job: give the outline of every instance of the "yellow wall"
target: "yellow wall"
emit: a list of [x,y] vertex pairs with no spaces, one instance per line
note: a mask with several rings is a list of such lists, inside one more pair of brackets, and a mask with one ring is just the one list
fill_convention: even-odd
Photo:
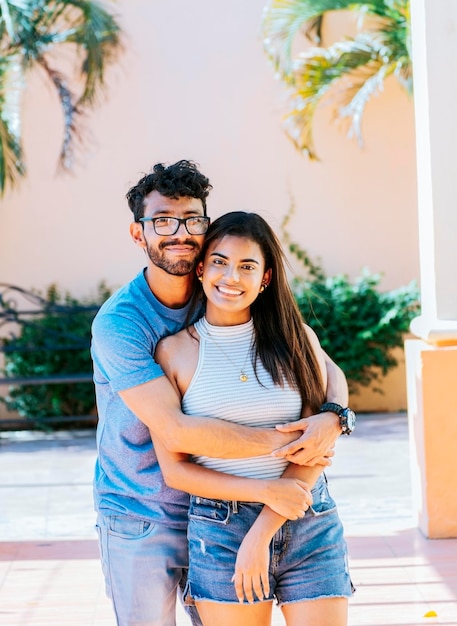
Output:
[[[362,387],[358,389],[358,393],[351,394],[350,399],[350,406],[357,412],[367,412],[371,413],[378,412],[401,412],[407,410],[406,375],[404,348],[396,348],[393,352],[398,362],[398,366],[387,374],[380,383],[373,384],[368,387]],[[382,393],[375,391],[375,387],[381,389]]]

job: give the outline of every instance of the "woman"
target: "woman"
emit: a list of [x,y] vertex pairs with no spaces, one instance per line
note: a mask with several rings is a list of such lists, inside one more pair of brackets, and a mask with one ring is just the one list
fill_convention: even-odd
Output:
[[[204,624],[256,626],[270,624],[273,598],[279,602],[288,626],[298,626],[307,623],[322,626],[345,626],[347,622],[347,599],[352,593],[342,526],[327,488],[322,466],[299,467],[272,456],[244,459],[217,459],[170,454],[156,441],[159,460],[167,484],[192,493],[189,514],[189,594],[195,601]],[[206,304],[206,315],[193,326],[160,342],[155,355],[180,396],[184,413],[204,414],[252,425],[270,426],[315,413],[324,400],[325,369],[321,347],[313,331],[304,325],[287,281],[282,248],[276,236],[263,218],[253,213],[233,212],[218,218],[208,230],[197,271]],[[282,476],[281,480],[297,480],[305,496],[303,511],[283,515],[256,500],[252,490]]]

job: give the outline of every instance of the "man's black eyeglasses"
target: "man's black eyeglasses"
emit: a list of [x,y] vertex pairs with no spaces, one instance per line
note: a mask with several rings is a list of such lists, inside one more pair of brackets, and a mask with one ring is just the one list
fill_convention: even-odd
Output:
[[156,234],[164,236],[169,235],[174,235],[178,230],[181,224],[184,224],[188,233],[192,235],[202,235],[206,233],[208,229],[210,221],[210,218],[205,216],[192,216],[186,218],[164,217],[143,217],[138,220],[141,222],[152,222]]

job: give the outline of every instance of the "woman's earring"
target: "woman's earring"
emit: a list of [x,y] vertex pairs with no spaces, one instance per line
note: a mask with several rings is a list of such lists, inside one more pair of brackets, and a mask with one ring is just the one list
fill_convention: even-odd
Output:
[[203,275],[200,275],[197,277],[200,282],[204,281],[203,280]]
[[259,293],[263,293],[265,290],[267,286],[265,283],[262,283],[260,288]]

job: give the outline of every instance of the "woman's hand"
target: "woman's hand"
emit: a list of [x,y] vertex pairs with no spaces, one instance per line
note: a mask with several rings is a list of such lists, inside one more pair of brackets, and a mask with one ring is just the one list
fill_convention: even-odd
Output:
[[263,493],[259,493],[259,500],[285,519],[295,520],[303,517],[307,509],[312,504],[313,498],[311,492],[307,483],[295,477],[293,478],[282,478],[275,480],[268,480],[262,481],[264,485]]
[[270,540],[266,538],[263,539],[259,537],[259,533],[249,531],[243,540],[238,551],[235,567],[235,572],[232,578],[238,600],[241,604],[246,600],[250,603],[254,602],[255,597],[261,600],[268,597],[270,593],[269,576],[269,564],[270,560],[269,547]]

